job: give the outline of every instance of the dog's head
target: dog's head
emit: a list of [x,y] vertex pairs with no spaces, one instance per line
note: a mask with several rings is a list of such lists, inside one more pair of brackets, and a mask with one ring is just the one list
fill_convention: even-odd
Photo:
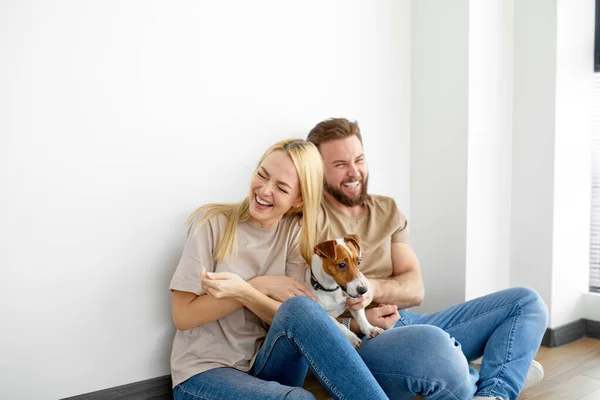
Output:
[[361,259],[360,239],[357,235],[351,234],[338,239],[330,240],[319,243],[314,249],[315,254],[321,258],[324,272],[334,278],[338,285],[351,297],[359,297],[365,294],[368,290],[367,280],[359,270]]

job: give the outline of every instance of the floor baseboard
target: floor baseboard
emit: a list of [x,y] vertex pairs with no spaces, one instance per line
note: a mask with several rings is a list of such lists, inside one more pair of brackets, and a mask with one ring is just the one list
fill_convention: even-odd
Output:
[[61,400],[121,400],[125,399],[130,400],[173,400],[171,375],[150,379],[94,392],[93,392],[63,399]]
[[600,339],[600,321],[586,320],[586,336],[591,338]]
[[584,337],[588,337],[600,339],[600,322],[585,319],[581,319],[561,326],[556,328],[548,328],[546,331],[542,340],[542,345],[551,348],[561,346]]

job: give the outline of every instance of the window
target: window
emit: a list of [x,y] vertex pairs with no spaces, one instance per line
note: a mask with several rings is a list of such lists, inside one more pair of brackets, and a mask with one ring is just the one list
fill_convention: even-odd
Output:
[[600,73],[596,72],[594,76],[594,103],[593,118],[592,161],[591,218],[591,232],[590,255],[590,291],[596,292],[600,292]]

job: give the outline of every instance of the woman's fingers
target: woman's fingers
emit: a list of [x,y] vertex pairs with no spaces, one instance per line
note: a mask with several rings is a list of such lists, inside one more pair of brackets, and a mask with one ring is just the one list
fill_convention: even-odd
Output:
[[217,283],[210,280],[211,279],[204,278],[201,280],[202,286],[205,290],[208,288],[212,289],[216,288],[218,284]]
[[207,272],[206,275],[209,279],[214,280],[219,280],[230,279],[231,277],[231,273],[227,272],[213,273],[215,272]]
[[296,279],[294,279],[293,282],[294,291],[294,295],[302,295],[310,298],[314,300],[315,300],[314,296],[308,287],[307,287],[302,283]]
[[297,292],[299,295],[303,295],[310,298],[314,300],[316,300],[316,299],[311,291],[307,287],[302,284],[299,284],[299,287],[297,287]]
[[204,276],[212,280],[222,280],[231,279],[235,278],[236,274],[229,272],[206,272],[206,270],[204,266],[201,270],[201,276]]
[[223,287],[221,286],[223,281],[218,280],[212,281],[207,278],[203,278],[202,282],[202,286],[204,290],[207,294],[211,295],[216,298],[222,298],[224,295]]
[[222,293],[218,290],[216,290],[212,288],[207,288],[207,293],[212,296],[218,299],[222,297]]

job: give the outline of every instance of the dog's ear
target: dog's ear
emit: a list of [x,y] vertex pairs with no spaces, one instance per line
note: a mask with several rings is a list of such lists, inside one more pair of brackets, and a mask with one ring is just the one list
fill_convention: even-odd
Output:
[[336,259],[336,242],[332,240],[328,240],[317,245],[314,249],[315,254],[324,257],[334,260]]
[[344,236],[344,240],[348,242],[350,242],[354,245],[356,249],[358,254],[362,253],[361,252],[360,247],[360,239],[358,235],[354,234],[351,234]]

